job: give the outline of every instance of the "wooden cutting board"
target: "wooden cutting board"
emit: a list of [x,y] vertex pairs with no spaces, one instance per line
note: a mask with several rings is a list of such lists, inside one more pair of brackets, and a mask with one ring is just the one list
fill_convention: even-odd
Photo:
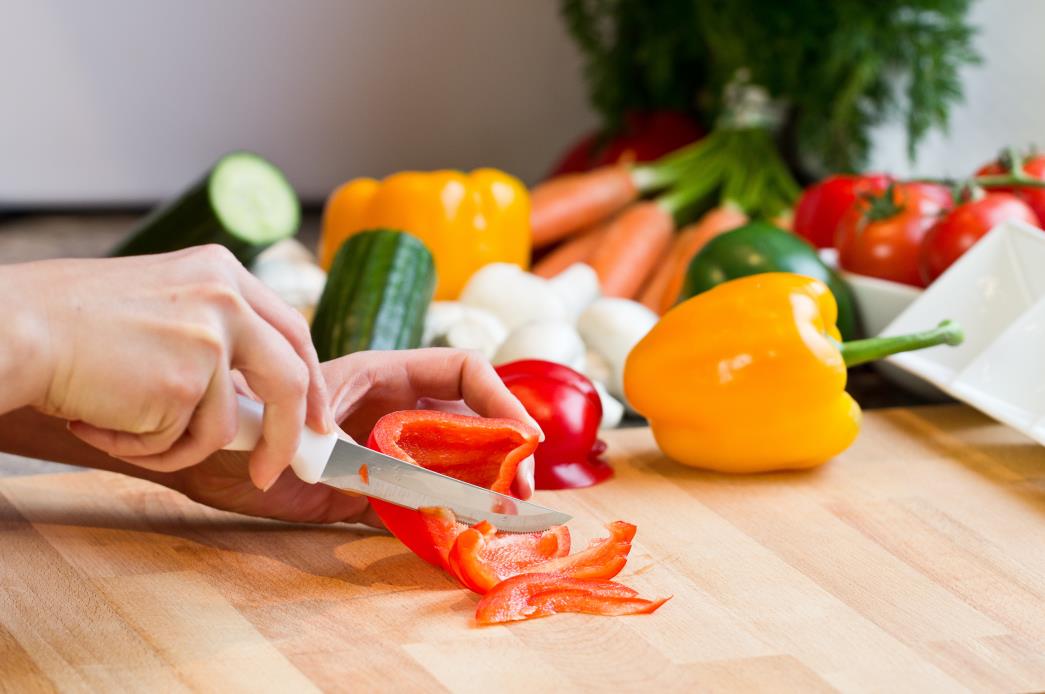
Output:
[[564,615],[508,627],[476,628],[469,622],[477,599],[383,534],[352,528],[288,525],[215,512],[153,485],[100,472],[0,479],[0,690],[299,691],[315,690],[552,691],[661,689],[715,691],[846,691],[1045,690],[1045,449],[962,406],[871,412],[858,443],[837,460],[813,473],[726,477],[684,468],[661,457],[646,429],[620,430],[608,436],[617,478],[591,490],[539,494],[539,500],[575,514],[574,535],[591,538],[604,520],[627,519],[640,527],[636,544],[621,580],[649,596],[675,595],[655,616],[617,618]]

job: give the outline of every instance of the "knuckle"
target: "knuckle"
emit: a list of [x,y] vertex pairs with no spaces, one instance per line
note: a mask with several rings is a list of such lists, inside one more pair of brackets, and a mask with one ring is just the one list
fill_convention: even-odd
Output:
[[303,399],[307,394],[310,382],[309,372],[303,363],[299,362],[285,372],[285,386],[288,394],[297,399]]
[[202,398],[207,385],[189,373],[175,371],[160,379],[160,396],[168,401],[180,406],[194,406]]
[[218,267],[225,267],[231,264],[238,264],[238,261],[233,253],[227,248],[219,244],[207,244],[198,247],[198,255],[211,265]]
[[208,304],[217,307],[224,312],[238,312],[244,310],[246,303],[239,291],[227,282],[221,280],[201,282],[196,288],[197,295]]

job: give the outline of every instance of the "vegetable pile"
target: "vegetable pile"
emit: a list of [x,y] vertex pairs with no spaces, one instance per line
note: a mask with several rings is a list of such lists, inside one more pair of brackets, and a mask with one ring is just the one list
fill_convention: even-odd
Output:
[[[373,498],[370,502],[388,529],[418,556],[450,573],[464,587],[483,596],[476,609],[476,623],[486,625],[536,618],[562,612],[579,612],[602,615],[650,614],[667,600],[643,600],[631,589],[611,580],[625,567],[636,527],[621,520],[608,525],[608,537],[592,541],[586,549],[570,554],[571,538],[568,528],[562,525],[537,534],[503,534],[485,520],[471,527],[458,523],[450,510],[440,508],[412,511]],[[407,411],[388,414],[376,423],[367,445],[372,449],[477,485],[507,494],[520,461],[537,449],[537,432],[513,420],[486,419],[431,411]]]
[[805,190],[796,209],[794,231],[818,247],[836,247],[839,267],[850,272],[917,287],[927,287],[992,228],[1009,220],[1042,227],[1045,195],[1045,156],[1035,155],[1023,158],[1008,150],[996,161],[981,167],[975,176],[963,181],[900,181],[883,174],[829,177]]

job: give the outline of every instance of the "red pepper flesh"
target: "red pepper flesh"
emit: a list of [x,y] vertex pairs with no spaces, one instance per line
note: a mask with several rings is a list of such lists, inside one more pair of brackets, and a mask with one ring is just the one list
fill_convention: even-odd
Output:
[[[515,536],[532,538],[520,541],[509,535],[496,535],[492,526],[488,524],[463,531],[455,540],[448,556],[450,571],[466,587],[480,594],[488,592],[504,580],[523,573],[555,574],[561,576],[575,578],[608,579],[617,575],[625,565],[636,530],[634,525],[620,520],[608,525],[609,537],[593,540],[585,550],[568,556],[569,544],[568,535],[565,543],[560,542],[556,548],[546,536],[553,532],[561,535],[565,528],[551,530],[538,538],[531,536]],[[522,548],[529,550],[526,554]]]
[[498,533],[490,523],[484,521],[461,532],[454,541],[448,557],[449,570],[465,587],[478,593],[484,593],[504,579],[527,571],[532,567],[550,559],[567,555],[570,549],[570,532],[565,526],[558,526],[539,534],[526,534]]
[[574,578],[553,574],[520,574],[504,581],[485,594],[477,605],[475,619],[480,626],[538,618],[566,612],[613,616],[653,613],[670,598],[651,600],[640,598],[636,591],[621,584],[608,580]]
[[[509,493],[519,463],[535,451],[539,434],[527,425],[514,420],[482,418],[429,410],[394,412],[383,417],[375,424],[368,441],[369,448],[407,462],[502,493]],[[425,514],[371,498],[371,505],[387,528],[411,550],[430,563],[446,569],[447,537],[451,541],[463,527],[454,522],[453,515]]]

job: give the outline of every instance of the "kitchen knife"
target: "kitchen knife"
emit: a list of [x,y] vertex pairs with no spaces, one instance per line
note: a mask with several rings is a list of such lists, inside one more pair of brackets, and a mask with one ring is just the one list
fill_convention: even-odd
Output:
[[[335,432],[325,436],[317,434],[306,427],[291,466],[296,475],[305,483],[320,483],[383,500],[405,508],[446,507],[453,511],[459,521],[470,524],[486,519],[499,530],[511,532],[537,532],[571,520],[569,515],[467,483],[382,454],[341,438]],[[225,446],[225,450],[253,450],[261,436],[263,405],[243,396],[238,396],[238,430],[235,439]],[[365,465],[366,473],[359,472]]]

